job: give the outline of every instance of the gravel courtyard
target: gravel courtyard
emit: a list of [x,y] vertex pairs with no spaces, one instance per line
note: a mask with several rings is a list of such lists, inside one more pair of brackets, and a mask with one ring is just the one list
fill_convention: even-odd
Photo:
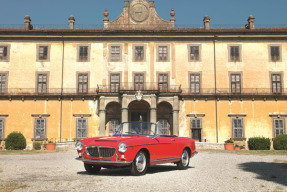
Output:
[[179,191],[287,191],[287,156],[270,156],[248,155],[241,155],[218,152],[201,152],[191,160],[189,169],[182,171],[177,170],[175,165],[169,164],[150,167],[146,175],[139,177],[130,176],[128,169],[104,169],[97,175],[89,175],[84,171],[83,163],[73,159],[77,156],[76,151],[67,151],[65,152],[49,153],[25,155],[0,155],[0,191],[8,191],[4,186],[18,186],[17,191],[110,191]]

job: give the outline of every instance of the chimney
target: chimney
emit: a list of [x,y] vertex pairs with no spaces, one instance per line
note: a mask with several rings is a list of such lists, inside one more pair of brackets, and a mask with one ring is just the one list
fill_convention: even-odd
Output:
[[253,29],[256,27],[254,25],[255,19],[253,15],[250,15],[248,19],[248,25],[249,29]]
[[209,16],[205,16],[203,20],[204,24],[204,28],[205,30],[209,30],[210,28],[210,17]]
[[107,28],[108,26],[109,21],[108,16],[109,14],[106,8],[104,14],[105,18],[103,19],[104,23],[104,28]]
[[24,19],[24,29],[27,30],[31,30],[32,29],[31,20],[30,16],[28,15],[26,15]]
[[69,22],[69,29],[74,29],[75,18],[71,15],[68,20]]
[[175,14],[174,9],[171,9],[170,16],[171,14],[171,18],[170,21],[174,23],[175,21],[175,17],[174,19]]

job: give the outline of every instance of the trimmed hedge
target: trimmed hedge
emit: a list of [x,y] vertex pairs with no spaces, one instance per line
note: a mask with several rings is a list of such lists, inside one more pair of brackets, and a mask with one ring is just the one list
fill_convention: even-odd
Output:
[[261,137],[251,137],[253,138],[249,138],[248,142],[248,146],[249,150],[270,150],[271,144],[271,142],[269,138]]
[[283,135],[278,135],[273,141],[273,146],[275,150],[287,150],[287,134],[281,134]]
[[9,134],[6,140],[5,144],[5,148],[8,150],[22,150],[26,148],[26,140],[22,133],[18,132],[13,132]]

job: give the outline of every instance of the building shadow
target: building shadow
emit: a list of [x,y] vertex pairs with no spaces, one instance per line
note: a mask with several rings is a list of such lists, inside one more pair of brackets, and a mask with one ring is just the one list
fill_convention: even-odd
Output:
[[[102,176],[134,176],[132,175],[131,175],[130,170],[129,168],[115,168],[111,169],[103,169],[98,173],[94,175]],[[149,167],[148,168],[146,174],[154,174],[164,172],[169,172],[176,171],[178,170],[176,166],[170,165],[157,165]],[[84,171],[80,171],[82,172],[78,172],[77,174],[82,175],[91,175]],[[191,169],[195,167],[193,167],[188,167],[188,169]]]
[[287,186],[287,165],[286,163],[282,163],[260,162],[249,162],[247,163],[243,163],[238,165],[240,169],[241,169],[247,172],[251,172],[257,174],[256,178],[259,179],[276,183],[286,186]]

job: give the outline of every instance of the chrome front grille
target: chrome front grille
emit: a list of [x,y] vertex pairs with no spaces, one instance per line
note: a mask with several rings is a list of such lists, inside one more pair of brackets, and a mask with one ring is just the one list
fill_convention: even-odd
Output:
[[115,148],[105,147],[86,147],[86,151],[89,156],[93,158],[109,158],[113,157],[116,151],[116,149]]

